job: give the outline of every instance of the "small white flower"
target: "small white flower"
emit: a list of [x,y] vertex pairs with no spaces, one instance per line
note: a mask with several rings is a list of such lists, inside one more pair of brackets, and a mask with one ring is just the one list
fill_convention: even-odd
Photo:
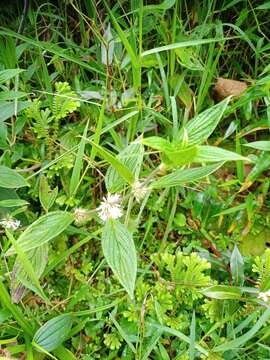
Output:
[[122,215],[122,210],[120,206],[121,198],[121,197],[118,193],[112,194],[108,193],[107,197],[103,197],[103,200],[98,208],[97,207],[98,214],[102,221],[106,221],[109,219],[117,219],[121,217]]
[[265,292],[259,292],[258,297],[258,298],[263,300],[264,302],[268,302],[270,297],[270,289]]
[[148,189],[139,181],[135,181],[132,186],[132,191],[135,198],[137,202],[139,202],[144,198],[147,193]]
[[20,225],[20,221],[16,219],[14,219],[10,217],[6,218],[1,220],[3,221],[0,221],[0,225],[5,228],[14,230],[15,231]]

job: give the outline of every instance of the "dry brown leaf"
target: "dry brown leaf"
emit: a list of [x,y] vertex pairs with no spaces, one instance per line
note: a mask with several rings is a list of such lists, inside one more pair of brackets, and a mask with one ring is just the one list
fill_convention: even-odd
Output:
[[242,81],[232,80],[230,79],[218,78],[216,82],[213,90],[214,94],[214,98],[218,101],[220,101],[229,96],[239,97],[247,88],[248,87],[246,83]]

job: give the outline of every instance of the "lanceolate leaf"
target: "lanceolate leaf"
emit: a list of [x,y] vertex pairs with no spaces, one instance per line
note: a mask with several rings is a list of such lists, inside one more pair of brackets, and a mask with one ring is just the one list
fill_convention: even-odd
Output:
[[[18,257],[17,257],[13,267],[11,279],[11,290],[12,300],[14,303],[18,303],[24,295],[25,291],[25,286],[33,290],[33,286],[32,286],[31,280],[28,275],[23,264]],[[27,254],[28,259],[31,264],[36,275],[37,279],[39,279],[45,269],[47,263],[48,255],[48,245],[47,243],[34,249],[29,251]]]
[[204,146],[198,146],[198,152],[197,154],[193,160],[193,162],[210,162],[231,161],[235,161],[239,160],[246,161],[250,161],[249,159],[231,151],[226,150],[218,147],[212,146],[206,146],[202,145]]
[[254,142],[250,142],[252,143],[245,144],[245,146],[256,149],[264,151],[270,151],[270,141],[256,141]]
[[0,187],[9,188],[18,188],[26,186],[28,186],[28,184],[26,180],[19,174],[16,171],[9,168],[5,166],[0,166]]
[[[28,227],[20,236],[17,241],[20,247],[24,251],[28,251],[35,248],[40,246],[48,242],[57,236],[61,233],[71,224],[75,217],[71,214],[63,211],[55,211],[45,215],[41,217]],[[14,247],[11,247],[6,255],[11,255],[15,253]]]
[[129,168],[120,161],[119,161],[117,157],[113,155],[102,147],[100,145],[96,144],[92,141],[89,142],[96,148],[98,152],[118,173],[118,174],[130,184],[134,183],[134,177],[132,173]]
[[105,225],[103,230],[102,239],[102,245],[103,251],[105,258],[109,265],[121,284],[125,289],[128,293],[131,298],[133,298],[136,277],[137,267],[137,262],[136,251],[134,243],[131,235],[127,229],[126,226],[115,220],[108,220]]
[[236,287],[232,287],[223,285],[217,285],[205,289],[201,292],[206,296],[215,299],[223,300],[228,299],[240,299],[241,297],[241,291],[240,289]]
[[[131,171],[135,178],[138,177],[141,166],[143,160],[144,150],[142,143],[132,143],[127,146],[124,150],[119,153],[116,158],[125,166]],[[116,170],[113,166],[110,166],[107,171],[105,178],[106,187],[108,191],[112,192],[119,191],[125,184],[124,178],[121,178]]]
[[225,351],[234,349],[239,348],[254,336],[266,322],[269,319],[270,315],[270,309],[269,306],[256,322],[252,328],[247,332],[243,335],[233,340],[229,341],[226,342],[218,346],[213,349],[214,352],[223,352]]
[[231,255],[230,261],[230,265],[232,276],[234,283],[234,285],[242,286],[244,282],[244,262],[240,252],[239,251],[237,245],[235,245],[234,249]]
[[226,98],[226,99],[214,106],[213,106],[199,114],[194,118],[188,122],[186,126],[180,130],[179,139],[180,141],[184,141],[187,136],[187,140],[188,146],[198,145],[204,142],[212,133],[218,124],[227,108],[229,102],[231,97]]
[[0,71],[0,82],[1,84],[8,80],[9,80],[19,74],[25,70],[22,69],[8,69]]
[[173,171],[171,174],[162,177],[158,180],[153,182],[151,185],[152,188],[157,189],[167,187],[177,186],[182,185],[185,183],[192,182],[200,179],[209,175],[214,172],[224,164],[222,163],[215,163],[217,164],[209,165],[209,166],[193,168],[181,170],[181,169]]
[[72,325],[73,317],[69,314],[63,314],[52,319],[47,322],[41,327],[38,330],[35,334],[33,340],[33,345],[37,344],[41,351],[43,349],[49,352],[57,348],[67,337],[70,331]]

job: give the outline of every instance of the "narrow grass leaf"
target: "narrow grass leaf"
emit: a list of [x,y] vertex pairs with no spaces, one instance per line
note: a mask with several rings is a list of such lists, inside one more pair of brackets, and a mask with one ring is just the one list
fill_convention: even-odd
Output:
[[[175,329],[165,326],[152,322],[148,322],[147,324],[151,327],[152,327],[156,328],[160,330],[164,333],[177,337],[188,344],[190,344],[190,338],[181,332]],[[195,342],[194,347],[201,353],[207,356],[208,354],[208,350],[205,349],[201,346]]]
[[195,347],[196,329],[196,324],[195,311],[193,311],[191,324],[190,327],[190,336],[189,353],[189,360],[194,360],[195,356]]
[[211,38],[213,39],[207,39],[193,40],[180,42],[167,45],[148,50],[142,53],[142,58],[151,54],[155,54],[164,51],[166,51],[175,49],[188,47],[197,46],[205,44],[213,43],[214,42],[218,42],[226,40],[226,38],[221,39],[217,39]]
[[131,350],[135,355],[136,351],[136,350],[134,346],[130,340],[128,335],[117,321],[111,312],[109,316],[110,318],[110,319],[113,323],[121,336],[126,342]]
[[107,262],[111,269],[118,279],[121,284],[125,289],[131,298],[133,298],[137,269],[137,258],[135,246],[131,235],[127,229],[126,226],[115,220],[108,220],[105,224],[103,231],[102,238],[102,246],[104,255]]
[[75,163],[73,169],[69,187],[69,192],[70,196],[75,196],[77,190],[80,182],[80,177],[81,171],[83,167],[83,159],[85,146],[88,128],[89,122],[88,120],[87,123],[85,127],[83,135],[80,142],[78,151],[76,155]]
[[105,150],[104,148],[90,140],[89,142],[95,147],[100,155],[117,171],[120,176],[130,184],[134,183],[134,176],[127,166],[125,166],[122,162],[118,160],[116,156],[112,155],[109,151]]
[[234,340],[226,342],[218,346],[213,349],[214,352],[224,352],[229,350],[236,349],[241,347],[248,341],[253,338],[263,325],[266,323],[270,316],[270,308],[267,308],[263,314],[260,317],[252,328],[247,332],[243,335]]

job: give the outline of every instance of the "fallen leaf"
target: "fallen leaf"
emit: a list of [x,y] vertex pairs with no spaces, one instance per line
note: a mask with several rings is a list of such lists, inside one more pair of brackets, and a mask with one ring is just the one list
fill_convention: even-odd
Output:
[[214,99],[218,101],[220,101],[229,96],[239,97],[247,88],[248,87],[246,83],[242,81],[232,80],[230,79],[218,78],[215,84],[213,91]]

